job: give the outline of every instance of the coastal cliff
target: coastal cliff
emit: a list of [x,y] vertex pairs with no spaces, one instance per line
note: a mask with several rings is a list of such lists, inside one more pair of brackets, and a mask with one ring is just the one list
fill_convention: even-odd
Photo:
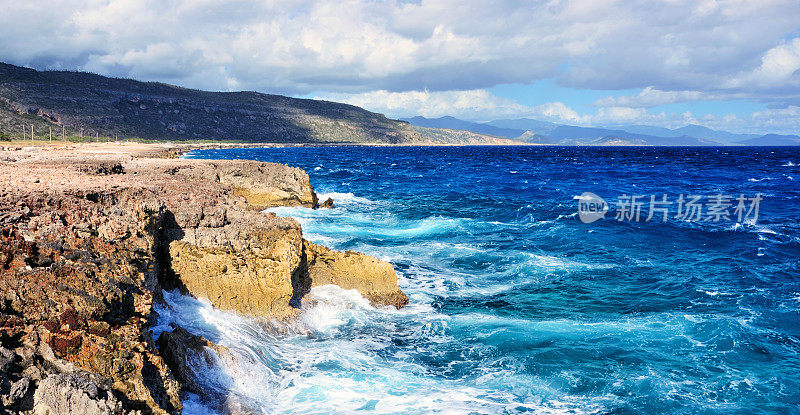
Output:
[[215,307],[269,320],[286,321],[296,316],[304,295],[314,286],[336,284],[346,289],[356,289],[376,306],[404,306],[409,300],[397,286],[397,276],[390,264],[357,252],[337,252],[304,240],[301,227],[295,220],[258,212],[265,207],[282,205],[314,208],[319,201],[304,171],[279,164],[244,161],[208,161],[143,157],[144,149],[97,147],[66,150],[20,149],[0,152],[0,367],[0,408],[13,412],[46,413],[180,413],[182,390],[192,390],[191,378],[185,377],[181,360],[199,340],[183,342],[173,340],[187,337],[179,326],[158,341],[166,347],[157,347],[149,331],[154,321],[153,304],[161,301],[161,289],[176,289],[199,298],[207,298]]

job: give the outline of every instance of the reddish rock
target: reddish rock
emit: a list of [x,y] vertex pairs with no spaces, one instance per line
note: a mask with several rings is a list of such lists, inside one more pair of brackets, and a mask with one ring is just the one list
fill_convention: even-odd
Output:
[[75,330],[80,328],[84,326],[85,321],[74,309],[70,307],[63,311],[60,317],[61,324],[69,326],[69,330]]
[[402,306],[408,301],[396,285],[396,277],[391,265],[362,254],[340,253],[306,243],[296,220],[255,212],[247,201],[260,207],[281,204],[313,206],[318,202],[304,171],[272,163],[162,159],[120,159],[119,151],[84,156],[74,152],[42,151],[30,154],[0,154],[0,165],[0,303],[9,316],[0,318],[0,346],[8,348],[26,344],[16,377],[27,371],[41,378],[53,371],[64,374],[79,370],[98,378],[92,381],[119,397],[124,410],[136,409],[146,413],[177,413],[181,412],[180,385],[149,337],[149,323],[154,319],[153,304],[163,288],[181,288],[196,296],[207,296],[215,306],[268,317],[293,316],[290,301],[302,297],[312,284],[337,283],[347,288],[356,288],[376,304]]
[[59,333],[61,332],[60,328],[60,324],[57,321],[53,320],[47,320],[42,323],[42,326],[51,333]]
[[76,332],[64,334],[54,334],[50,339],[49,343],[53,350],[60,357],[76,353],[82,345],[82,333]]

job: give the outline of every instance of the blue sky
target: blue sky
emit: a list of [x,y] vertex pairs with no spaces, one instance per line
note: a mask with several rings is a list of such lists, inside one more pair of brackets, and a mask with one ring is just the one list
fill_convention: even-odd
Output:
[[[633,95],[640,93],[642,89],[606,90],[596,90],[578,89],[559,86],[554,78],[539,80],[529,84],[501,84],[488,89],[492,94],[508,98],[527,106],[534,106],[554,101],[560,101],[582,115],[592,114],[597,108],[593,104],[598,100],[605,97],[619,97]],[[648,108],[648,112],[655,114],[660,112],[677,113],[691,112],[701,115],[712,114],[718,116],[733,114],[739,117],[745,117],[757,111],[767,110],[767,105],[759,102],[741,99],[730,99],[728,100],[701,100],[661,105]]]
[[525,117],[569,124],[600,126],[643,124],[673,128],[693,124],[739,132],[800,134],[800,3],[796,0],[422,0],[413,2],[362,0],[281,0],[69,0],[34,2],[0,0],[0,61],[41,69],[85,70],[105,75],[171,83],[193,88],[220,91],[248,90],[346,102],[395,117],[449,115],[474,121]]

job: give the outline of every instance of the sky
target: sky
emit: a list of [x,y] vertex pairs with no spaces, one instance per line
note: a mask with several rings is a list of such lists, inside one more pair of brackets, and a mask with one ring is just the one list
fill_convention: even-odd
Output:
[[531,118],[574,125],[605,126],[641,124],[674,128],[693,123],[736,132],[800,134],[800,0],[594,0],[504,1],[445,0],[437,1],[318,0],[295,1],[189,0],[74,0],[40,1],[0,0],[0,61],[40,69],[82,70],[110,76],[171,83],[186,87],[219,91],[247,90],[351,103],[395,118],[421,115],[432,118],[447,115],[474,121],[514,118]]

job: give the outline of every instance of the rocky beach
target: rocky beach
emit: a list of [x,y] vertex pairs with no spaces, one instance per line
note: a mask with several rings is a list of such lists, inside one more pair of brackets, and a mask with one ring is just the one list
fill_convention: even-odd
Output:
[[[154,339],[150,331],[155,319],[154,305],[164,307],[163,290],[174,290],[210,301],[215,308],[261,319],[265,325],[284,325],[296,317],[311,287],[333,284],[345,289],[355,289],[375,306],[403,307],[409,300],[397,285],[397,277],[391,264],[357,252],[339,252],[305,240],[299,222],[260,211],[275,206],[301,206],[313,210],[321,205],[305,171],[280,164],[252,161],[186,160],[175,157],[182,151],[162,145],[128,144],[87,144],[64,146],[6,146],[0,150],[0,409],[4,413],[67,414],[180,413],[183,393],[208,394],[194,379],[199,360],[211,366],[226,350],[177,326]],[[220,398],[225,412],[248,413],[246,405]]]

